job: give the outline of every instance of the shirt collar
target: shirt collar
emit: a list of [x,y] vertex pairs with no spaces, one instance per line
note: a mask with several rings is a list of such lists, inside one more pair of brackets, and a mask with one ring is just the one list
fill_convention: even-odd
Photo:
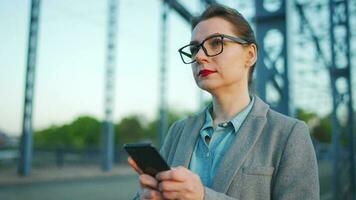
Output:
[[[238,113],[229,121],[221,124],[222,125],[226,123],[227,123],[227,127],[231,126],[232,125],[234,129],[234,131],[232,132],[236,133],[239,129],[246,118],[247,116],[250,112],[254,103],[255,99],[252,95],[250,98],[251,99],[249,103],[243,110]],[[203,134],[202,136],[204,137],[209,134],[208,131],[202,131],[209,128],[213,128],[213,120],[211,115],[212,109],[212,103],[210,103],[206,109],[205,112],[205,122],[201,130],[201,134]]]

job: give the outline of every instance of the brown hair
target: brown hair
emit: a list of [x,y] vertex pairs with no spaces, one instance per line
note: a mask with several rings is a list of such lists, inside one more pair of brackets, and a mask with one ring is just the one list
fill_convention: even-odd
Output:
[[[244,17],[237,10],[218,4],[213,4],[206,8],[206,9],[202,14],[192,20],[192,29],[194,29],[196,25],[202,21],[215,17],[220,17],[231,23],[233,27],[234,32],[242,39],[246,41],[250,44],[255,44],[257,48],[257,44],[254,32],[251,27],[250,25]],[[249,88],[251,87],[253,74],[255,67],[256,63],[251,66],[248,79],[248,84]]]

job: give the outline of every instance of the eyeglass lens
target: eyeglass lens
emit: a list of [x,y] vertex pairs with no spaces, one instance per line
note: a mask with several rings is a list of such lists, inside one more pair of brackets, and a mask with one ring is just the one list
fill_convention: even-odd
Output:
[[217,55],[221,53],[223,49],[223,37],[219,36],[215,36],[207,39],[200,44],[194,44],[188,45],[181,50],[182,51],[181,54],[183,59],[185,63],[190,63],[195,61],[196,57],[196,55],[200,49],[201,48],[203,48],[204,53],[208,56],[213,56]]

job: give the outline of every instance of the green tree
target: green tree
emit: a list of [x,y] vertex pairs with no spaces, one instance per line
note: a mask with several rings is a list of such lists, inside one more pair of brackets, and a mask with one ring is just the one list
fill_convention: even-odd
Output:
[[[115,143],[117,146],[121,146],[125,143],[134,143],[142,141],[150,141],[157,145],[158,143],[158,130],[159,118],[155,118],[150,121],[145,123],[145,120],[141,117],[137,115],[130,115],[130,116],[123,118],[119,123],[115,125]],[[184,116],[188,115],[188,112],[184,112],[168,111],[168,125],[170,126],[176,121]]]
[[325,143],[330,143],[331,141],[331,117],[330,115],[324,116],[326,117],[321,118],[314,113],[305,111],[301,109],[297,109],[297,118],[302,120],[306,122],[311,130],[311,134],[313,138],[320,142]]
[[[102,131],[102,123],[90,116],[80,116],[71,123],[58,126],[54,126],[41,130],[35,132],[34,139],[35,147],[43,147],[50,148],[67,147],[81,149],[88,147],[98,147],[101,145]],[[151,141],[157,145],[158,127],[159,118],[156,118],[148,122],[138,115],[131,115],[122,119],[119,123],[115,124],[115,143],[119,148],[125,143],[132,143],[147,140]],[[188,112],[179,112],[170,110],[168,113],[168,125],[171,126],[173,122],[189,114]]]
[[312,119],[313,120],[317,118],[319,117],[314,113],[305,111],[301,109],[297,109],[297,118],[301,120],[307,122],[305,123],[310,123]]
[[88,146],[98,146],[100,141],[101,127],[101,123],[93,117],[87,116],[82,116],[75,119],[72,123],[59,126],[52,126],[46,129],[35,132],[34,137],[35,147],[51,147],[55,148],[59,146],[66,147],[80,148],[84,148]]
[[[149,138],[157,147],[159,141],[158,140],[158,136],[159,120],[159,116],[157,117],[148,123],[147,127],[145,128],[144,133],[145,137]],[[168,128],[176,121],[183,118],[185,116],[187,116],[192,113],[188,112],[184,111],[185,112],[180,112],[172,110],[169,110],[168,113]]]
[[319,124],[316,125],[313,129],[313,134],[316,139],[320,142],[326,143],[330,143],[332,139],[332,130],[331,121],[331,117],[332,116],[328,115],[322,118],[321,117]]
[[144,129],[141,120],[142,120],[139,116],[135,115],[131,115],[122,119],[116,126],[115,124],[115,144],[121,146],[125,143],[132,143],[136,142],[144,137],[143,133]]
[[67,127],[68,137],[65,138],[73,140],[71,141],[66,141],[70,144],[72,144],[77,147],[82,148],[89,146],[92,146],[97,147],[100,145],[100,141],[102,130],[102,125],[99,121],[92,117],[87,116],[83,116],[78,118]]

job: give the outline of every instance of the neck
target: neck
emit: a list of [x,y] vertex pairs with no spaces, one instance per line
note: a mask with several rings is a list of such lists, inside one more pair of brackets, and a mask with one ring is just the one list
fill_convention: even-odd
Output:
[[233,118],[236,114],[240,112],[249,104],[250,100],[248,89],[244,89],[239,91],[240,90],[225,91],[218,93],[214,93],[213,96],[213,116],[214,126],[215,126],[220,123],[228,121]]

